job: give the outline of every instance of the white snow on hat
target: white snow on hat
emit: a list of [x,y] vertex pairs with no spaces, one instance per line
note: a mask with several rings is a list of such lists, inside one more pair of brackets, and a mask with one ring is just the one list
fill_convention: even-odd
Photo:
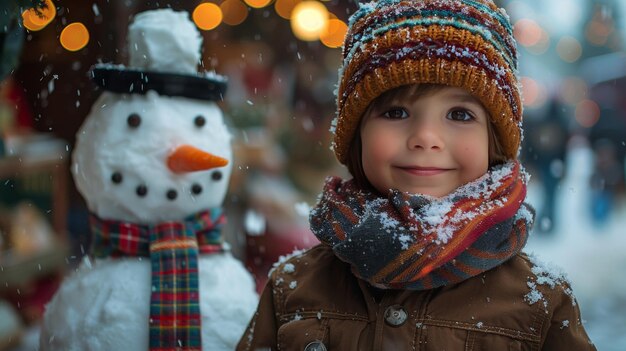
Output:
[[179,73],[196,73],[198,63],[200,59],[200,50],[202,43],[202,38],[194,23],[189,19],[189,15],[186,11],[177,12],[170,9],[160,9],[141,13],[136,16],[129,28],[129,32],[127,37],[129,48],[131,68],[140,68],[151,71]]

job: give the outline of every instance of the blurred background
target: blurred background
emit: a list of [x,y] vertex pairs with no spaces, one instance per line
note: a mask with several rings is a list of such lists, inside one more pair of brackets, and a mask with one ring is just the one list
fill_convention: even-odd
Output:
[[[341,46],[348,18],[357,8],[356,1],[246,0],[168,0],[150,1],[128,0],[4,0],[0,5],[0,350],[37,350],[38,324],[46,304],[65,275],[73,271],[90,247],[88,212],[68,170],[76,133],[101,91],[90,82],[88,71],[97,62],[128,64],[127,27],[136,12],[163,7],[188,11],[204,37],[200,69],[229,76],[229,90],[221,104],[234,134],[235,165],[225,206],[230,220],[226,234],[236,256],[246,263],[262,288],[267,271],[279,256],[317,243],[308,229],[307,217],[327,175],[347,176],[347,171],[338,165],[330,149],[330,123],[334,116],[337,70],[341,63]],[[532,177],[528,201],[537,209],[537,220],[526,251],[561,267],[569,277],[579,301],[586,329],[599,350],[626,350],[626,193],[625,180],[626,132],[626,0],[500,0],[499,4],[510,14],[520,51],[520,69],[525,108],[523,160]]]

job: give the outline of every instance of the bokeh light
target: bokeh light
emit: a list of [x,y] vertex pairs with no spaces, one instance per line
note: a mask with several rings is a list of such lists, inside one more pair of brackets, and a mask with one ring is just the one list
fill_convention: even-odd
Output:
[[248,7],[240,0],[226,0],[220,5],[223,15],[223,22],[231,26],[239,25],[247,18],[248,14]]
[[606,44],[608,40],[610,35],[614,32],[614,25],[612,20],[610,17],[606,18],[602,16],[600,12],[596,12],[592,19],[586,27],[585,30],[585,38],[592,44],[597,46],[601,46]]
[[581,57],[582,53],[582,46],[579,41],[575,38],[571,36],[563,36],[558,42],[556,48],[558,54],[561,59],[566,62],[571,63],[575,62]]
[[311,41],[318,40],[327,27],[329,17],[327,9],[322,3],[315,1],[303,1],[297,5],[293,10],[291,18],[291,28],[297,38],[304,41]]
[[341,20],[335,18],[331,18],[328,22],[326,29],[320,37],[320,41],[326,46],[330,48],[337,48],[342,46],[344,39],[348,29],[347,24]]
[[31,17],[29,13],[30,10],[25,10],[22,14],[22,22],[24,27],[30,31],[38,31],[44,28],[46,26],[38,25],[32,22]]
[[550,46],[550,36],[548,32],[536,22],[534,20],[526,18],[522,18],[515,23],[514,28],[514,35],[517,41],[531,53],[536,55],[540,55],[546,53]]
[[529,107],[536,108],[541,106],[546,103],[547,99],[547,88],[543,84],[532,78],[528,77],[522,77],[521,79],[522,93],[524,106]]
[[54,4],[51,0],[46,0],[45,3],[46,7],[40,9],[38,15],[34,8],[26,9],[22,14],[23,23],[24,27],[31,31],[38,31],[44,28],[55,18],[56,14],[56,8]]
[[546,53],[550,47],[551,43],[550,36],[548,32],[542,28],[541,31],[541,35],[539,41],[534,45],[530,47],[527,47],[527,50],[531,53],[536,55],[540,55]]
[[88,31],[86,27],[82,23],[78,22],[74,22],[66,26],[62,31],[60,35],[60,43],[66,50],[71,51],[77,51],[85,47],[89,41],[90,36]]
[[562,81],[561,88],[559,92],[562,100],[568,104],[574,106],[586,98],[588,94],[588,86],[586,82],[581,78],[572,76],[566,78]]
[[575,114],[575,118],[578,123],[582,126],[586,128],[590,128],[595,125],[598,121],[600,117],[600,109],[597,103],[593,100],[585,99],[578,103],[576,107]]
[[536,45],[541,39],[542,33],[542,29],[533,19],[524,18],[517,21],[514,25],[514,36],[517,41],[522,45],[528,47]]
[[254,8],[262,8],[270,4],[272,0],[244,0],[247,5]]
[[293,10],[296,6],[297,5],[303,1],[301,0],[277,0],[275,3],[275,9],[278,15],[285,19],[289,19],[291,18],[291,14]]
[[192,18],[197,27],[203,30],[211,30],[217,27],[222,21],[223,16],[221,8],[217,5],[212,3],[202,3],[197,6],[194,10],[192,14]]

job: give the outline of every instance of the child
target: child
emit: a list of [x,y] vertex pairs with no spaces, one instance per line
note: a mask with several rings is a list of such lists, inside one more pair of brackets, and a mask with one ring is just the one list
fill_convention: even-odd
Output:
[[275,265],[256,312],[238,346],[240,350],[595,350],[582,326],[578,307],[567,282],[521,254],[535,214],[525,202],[527,176],[517,159],[520,148],[522,108],[518,84],[516,49],[508,16],[489,0],[382,0],[364,5],[352,16],[344,46],[344,63],[340,72],[334,150],[339,161],[347,166],[354,179],[328,178],[319,202],[310,214],[311,229],[323,243]]

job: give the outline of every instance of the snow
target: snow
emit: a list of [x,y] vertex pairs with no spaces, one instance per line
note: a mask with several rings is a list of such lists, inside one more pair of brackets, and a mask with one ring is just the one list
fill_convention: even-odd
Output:
[[311,210],[311,208],[309,204],[305,202],[299,202],[294,205],[294,208],[297,214],[303,217],[308,218]]
[[[129,27],[128,38],[128,45],[130,56],[130,66],[134,68],[143,68],[149,70],[164,72],[174,72],[196,74],[200,56],[200,48],[202,44],[202,37],[194,24],[190,21],[188,12],[177,12],[170,9],[159,9],[161,10],[147,11],[137,15]],[[162,25],[167,22],[167,26]]]
[[[588,147],[580,146],[570,149],[566,163],[566,178],[561,184],[557,194],[557,216],[554,221],[555,229],[553,235],[532,234],[525,250],[545,262],[551,262],[561,267],[569,279],[574,295],[578,301],[584,326],[598,350],[609,351],[626,351],[626,283],[624,272],[626,266],[626,204],[622,198],[610,220],[604,228],[597,228],[591,221],[589,207],[590,195],[588,185],[589,176],[592,169],[592,155]],[[540,207],[542,193],[538,183],[531,182],[529,189],[529,200],[536,208]],[[568,327],[571,321],[563,321],[562,327]]]
[[244,216],[244,226],[248,234],[252,236],[259,236],[264,234],[266,230],[266,220],[264,216],[252,210],[247,210]]
[[[145,324],[149,319],[150,281],[150,262],[130,258],[114,260],[97,260],[90,265],[81,265],[78,271],[66,279],[59,292],[48,305],[42,328],[41,342],[49,345],[42,345],[44,350],[148,350],[148,329]],[[202,334],[203,350],[229,350],[235,345],[243,333],[257,306],[257,298],[254,292],[254,281],[242,264],[228,253],[205,256],[199,259],[200,295],[200,306],[202,313]],[[89,335],[88,339],[72,337],[77,335]]]
[[295,265],[291,263],[286,263],[283,268],[283,272],[287,273],[291,273],[295,272]]
[[[278,260],[274,263],[272,267],[269,271],[268,273],[268,277],[270,277],[274,270],[289,260],[293,258],[298,258],[307,252],[307,249],[296,249],[291,253],[286,255],[280,256]],[[279,283],[278,279],[276,283]],[[295,267],[294,265],[294,269],[295,271]],[[289,270],[289,268],[286,269]]]
[[532,305],[537,302],[543,300],[545,308],[546,306],[547,308],[547,303],[544,299],[543,294],[537,290],[537,286],[535,282],[530,281],[526,283],[530,289],[530,292],[524,296],[524,300],[528,302],[531,306]]
[[[565,273],[562,268],[552,263],[548,263],[542,262],[539,258],[530,253],[529,257],[534,266],[530,269],[534,275],[533,279],[527,283],[531,291],[525,296],[525,300],[531,305],[541,300],[546,308],[547,306],[547,302],[543,297],[543,296],[537,289],[537,285],[546,285],[553,289],[558,285],[571,284],[568,280]],[[565,293],[571,297],[572,305],[575,306],[576,302],[574,295],[570,288],[566,288]]]

